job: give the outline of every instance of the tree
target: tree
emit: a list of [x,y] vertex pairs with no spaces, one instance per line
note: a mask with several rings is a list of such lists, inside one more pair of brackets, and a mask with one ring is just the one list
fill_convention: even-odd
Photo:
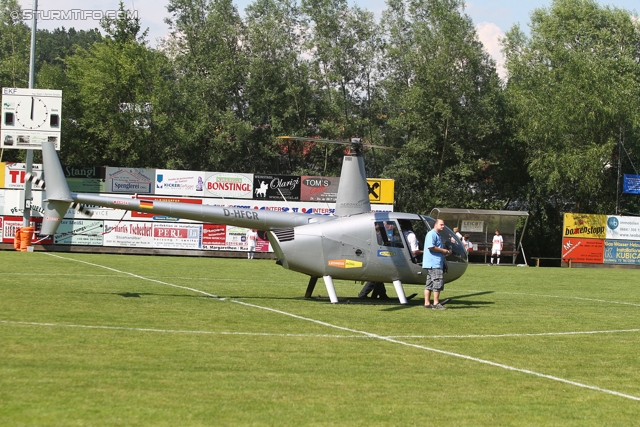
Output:
[[[301,4],[303,10],[309,18],[305,44],[306,52],[310,56],[311,82],[316,99],[315,116],[311,122],[308,132],[313,135],[319,134],[324,137],[348,139],[352,137],[362,137],[375,143],[379,142],[380,137],[374,122],[377,118],[374,112],[378,109],[380,96],[377,87],[376,62],[381,56],[381,38],[380,29],[374,19],[373,13],[355,6],[349,7],[346,0],[303,0]],[[344,148],[338,146],[324,147],[324,157],[316,160],[328,164],[332,173],[339,173]]]
[[29,73],[30,41],[30,30],[21,20],[22,10],[17,0],[0,0],[0,82],[3,87],[20,87],[24,88],[28,87]]
[[383,86],[387,95],[385,137],[389,144],[401,149],[393,163],[385,169],[385,175],[396,178],[396,195],[399,210],[426,212],[433,207],[502,207],[505,201],[498,193],[496,178],[500,176],[501,160],[509,155],[510,148],[505,137],[505,126],[503,122],[504,104],[500,82],[493,62],[478,39],[470,18],[461,12],[464,4],[458,0],[390,0],[382,18],[387,38]]
[[179,90],[186,103],[182,115],[189,124],[189,132],[182,134],[182,141],[175,157],[181,159],[181,166],[188,169],[233,171],[244,172],[250,167],[245,160],[252,150],[248,145],[253,128],[248,119],[245,92],[247,64],[245,26],[231,0],[171,0],[167,8],[172,15],[166,20],[172,30],[172,39],[166,48],[172,58],[179,77]]
[[504,44],[509,81],[507,91],[517,129],[517,141],[526,148],[527,170],[533,180],[527,203],[549,224],[540,224],[539,235],[547,235],[558,249],[563,212],[611,213],[615,211],[618,152],[618,142],[622,139],[626,147],[637,153],[640,148],[640,36],[640,27],[628,12],[620,9],[601,6],[593,0],[554,0],[549,8],[535,9],[531,16],[531,34],[527,37],[517,25],[507,33]]
[[[250,138],[256,142],[256,151],[264,161],[253,161],[256,170],[286,173],[292,173],[298,169],[297,157],[284,141],[274,141],[274,136],[306,134],[309,120],[314,116],[313,98],[309,81],[309,63],[302,58],[302,35],[303,17],[293,0],[257,0],[246,9],[246,28],[247,66],[246,97],[248,118],[253,126],[253,132]],[[282,163],[277,161],[281,154]]]
[[63,157],[67,163],[86,165],[110,165],[136,167],[165,167],[176,145],[176,135],[180,128],[180,122],[174,119],[174,113],[178,108],[174,90],[175,77],[164,54],[148,48],[144,40],[146,32],[140,33],[139,19],[130,16],[120,2],[120,13],[117,18],[104,20],[101,24],[107,35],[102,42],[97,42],[85,49],[79,48],[74,56],[67,59],[69,85],[65,95],[71,108],[65,115],[68,119],[67,127],[74,137],[63,146]]

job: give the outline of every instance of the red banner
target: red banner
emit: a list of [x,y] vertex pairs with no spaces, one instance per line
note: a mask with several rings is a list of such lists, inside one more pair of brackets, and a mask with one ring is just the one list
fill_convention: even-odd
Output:
[[604,261],[604,240],[598,239],[563,238],[562,249],[562,259],[565,261],[572,260],[572,262],[585,263],[591,263],[602,264]]

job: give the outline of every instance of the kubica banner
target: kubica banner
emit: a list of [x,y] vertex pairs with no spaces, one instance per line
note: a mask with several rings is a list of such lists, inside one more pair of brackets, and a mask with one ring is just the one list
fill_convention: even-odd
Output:
[[607,240],[603,243],[605,244],[604,253],[604,264],[617,264],[636,265],[640,265],[640,242],[634,241],[625,241]]

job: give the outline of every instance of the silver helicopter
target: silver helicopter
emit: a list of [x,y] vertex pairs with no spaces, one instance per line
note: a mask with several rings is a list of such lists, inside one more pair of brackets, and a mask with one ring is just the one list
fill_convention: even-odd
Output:
[[[402,284],[424,284],[426,279],[419,257],[410,252],[406,235],[409,230],[413,231],[422,246],[427,232],[433,227],[434,219],[424,215],[394,212],[371,212],[363,155],[364,147],[387,148],[366,144],[354,138],[350,142],[298,137],[279,137],[285,139],[319,142],[349,144],[349,153],[344,155],[334,217],[301,213],[270,211],[149,200],[141,196],[122,198],[70,192],[53,143],[42,143],[43,164],[46,183],[46,194],[41,235],[53,235],[70,206],[90,215],[84,204],[124,210],[158,214],[211,223],[249,228],[265,232],[274,250],[278,264],[288,269],[310,276],[305,297],[310,297],[318,279],[322,277],[331,303],[339,303],[333,279],[393,283],[400,304],[409,304]],[[450,282],[462,276],[466,270],[468,263],[466,252],[461,242],[449,228],[445,227],[441,234],[442,241],[451,252],[447,257],[448,271],[445,275],[445,281]]]

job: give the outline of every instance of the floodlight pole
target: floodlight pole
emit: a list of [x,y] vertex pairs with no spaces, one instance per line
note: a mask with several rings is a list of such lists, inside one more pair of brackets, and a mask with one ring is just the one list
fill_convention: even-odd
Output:
[[[30,54],[29,87],[29,89],[33,89],[35,82],[35,63],[36,43],[37,21],[38,0],[33,0],[31,41]],[[24,194],[23,219],[23,226],[26,227],[30,226],[32,193],[31,190],[31,182],[25,179]],[[33,167],[33,149],[27,149],[26,156],[26,174],[32,173]]]

